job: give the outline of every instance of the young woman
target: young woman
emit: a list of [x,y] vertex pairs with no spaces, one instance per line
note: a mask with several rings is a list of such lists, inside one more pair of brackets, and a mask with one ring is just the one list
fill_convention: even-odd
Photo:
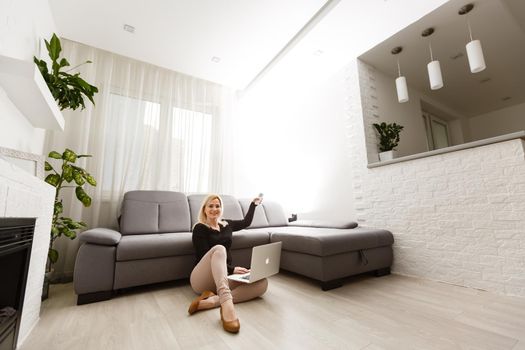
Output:
[[227,280],[227,275],[232,274],[241,274],[249,272],[247,268],[232,265],[232,260],[230,250],[232,243],[232,232],[244,229],[251,224],[256,207],[261,203],[262,198],[258,197],[253,200],[243,220],[223,220],[222,215],[223,207],[221,198],[217,195],[210,195],[204,200],[199,213],[199,222],[194,226],[192,239],[196,254],[196,264],[190,276],[190,282],[193,290],[201,295],[193,300],[188,310],[190,315],[198,311],[213,308],[220,306],[221,319],[224,329],[229,332],[236,333],[240,330],[240,324],[235,312],[233,304],[250,300],[262,295],[266,291],[268,283],[265,279],[249,284]]

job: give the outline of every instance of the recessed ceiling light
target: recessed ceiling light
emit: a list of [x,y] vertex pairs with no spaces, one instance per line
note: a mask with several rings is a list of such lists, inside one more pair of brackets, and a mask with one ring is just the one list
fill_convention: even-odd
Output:
[[134,33],[135,31],[135,27],[127,24],[124,24],[123,29],[128,32],[130,33]]
[[221,60],[221,58],[216,56],[213,56],[211,59],[211,61],[215,63],[219,63]]
[[488,77],[486,78],[485,78],[481,80],[480,79],[480,83],[486,83],[492,80],[490,79],[492,78]]
[[511,99],[513,97],[507,96],[505,97],[504,97],[500,100],[504,101],[507,101]]

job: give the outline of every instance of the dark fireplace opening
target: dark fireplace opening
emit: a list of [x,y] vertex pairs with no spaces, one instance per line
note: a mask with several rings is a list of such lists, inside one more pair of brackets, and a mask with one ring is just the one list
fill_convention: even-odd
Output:
[[15,349],[23,306],[33,237],[35,222],[35,218],[0,218],[0,333],[0,350],[7,349]]

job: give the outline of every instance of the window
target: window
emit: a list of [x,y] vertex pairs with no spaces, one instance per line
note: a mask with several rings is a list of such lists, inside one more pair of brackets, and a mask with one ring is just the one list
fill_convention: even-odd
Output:
[[114,191],[119,192],[140,189],[159,189],[192,192],[203,192],[208,190],[209,180],[212,126],[212,115],[176,107],[166,108],[163,104],[111,93],[109,100],[109,111],[105,126],[102,190],[107,195]]
[[210,165],[211,138],[212,120],[212,115],[175,107],[172,111],[173,120],[172,129],[172,153],[177,158],[179,164],[184,166],[176,167],[171,177],[173,189],[182,188],[187,189],[188,192],[204,192],[208,190]]

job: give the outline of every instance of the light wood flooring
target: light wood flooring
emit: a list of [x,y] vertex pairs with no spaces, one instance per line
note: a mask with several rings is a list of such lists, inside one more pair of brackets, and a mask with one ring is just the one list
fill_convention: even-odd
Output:
[[270,286],[263,298],[236,305],[241,324],[241,332],[236,335],[226,333],[221,327],[218,309],[200,312],[188,317],[187,307],[195,295],[186,281],[132,290],[118,296],[109,301],[77,306],[72,284],[52,285],[50,298],[44,302],[40,322],[19,349],[23,350],[62,349],[211,349],[364,349],[368,350],[387,349],[503,349],[525,350],[525,298],[504,297],[481,291],[420,279],[395,275],[381,277],[361,276],[350,279],[340,288],[324,292],[313,281],[296,275],[282,273],[270,278]]

